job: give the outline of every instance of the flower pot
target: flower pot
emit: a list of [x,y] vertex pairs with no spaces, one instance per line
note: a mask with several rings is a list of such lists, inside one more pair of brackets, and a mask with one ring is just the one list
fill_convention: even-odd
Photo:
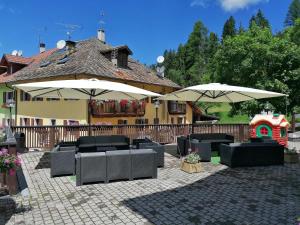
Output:
[[186,172],[189,173],[197,173],[202,171],[202,168],[200,163],[196,163],[194,164],[183,161],[181,164],[181,170]]
[[13,195],[17,193],[17,179],[16,174],[12,175],[6,174],[6,184],[8,188],[9,194],[12,195]]
[[287,163],[298,163],[299,161],[299,155],[297,154],[284,154],[284,161]]
[[0,187],[2,187],[6,186],[6,173],[2,172],[0,174]]

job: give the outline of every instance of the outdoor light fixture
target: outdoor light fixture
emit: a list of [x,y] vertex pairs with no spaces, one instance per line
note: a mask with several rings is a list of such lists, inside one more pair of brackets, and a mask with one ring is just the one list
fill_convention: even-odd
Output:
[[154,124],[159,124],[158,111],[160,104],[159,100],[157,100],[154,102],[154,106],[156,111],[156,116],[154,120]]

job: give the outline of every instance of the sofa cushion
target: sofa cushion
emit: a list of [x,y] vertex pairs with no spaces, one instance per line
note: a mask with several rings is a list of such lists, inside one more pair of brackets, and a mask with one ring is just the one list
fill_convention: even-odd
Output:
[[95,136],[95,143],[99,146],[105,144],[107,145],[108,142],[110,145],[111,141],[111,137],[109,136]]
[[91,144],[95,145],[96,142],[95,137],[91,136],[82,136],[84,137],[79,137],[78,141],[78,145],[87,144]]

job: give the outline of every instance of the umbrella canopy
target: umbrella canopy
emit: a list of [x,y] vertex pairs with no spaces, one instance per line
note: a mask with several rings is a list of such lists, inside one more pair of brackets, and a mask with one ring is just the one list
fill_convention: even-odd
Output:
[[85,99],[108,100],[120,100],[124,99],[133,100],[140,100],[147,97],[157,97],[162,96],[156,93],[139,88],[129,85],[120,83],[103,80],[91,79],[83,79],[79,80],[64,80],[52,81],[18,84],[13,86],[26,92],[35,97],[57,98],[78,99]]
[[189,87],[167,94],[158,98],[161,100],[188,101],[192,101],[195,102],[199,101],[204,102],[230,102],[230,103],[246,101],[256,99],[270,98],[274,97],[287,96],[287,95],[279,93],[262,90],[250,88],[236,86],[232,86],[224,84],[216,83],[209,83],[211,84],[198,85]]

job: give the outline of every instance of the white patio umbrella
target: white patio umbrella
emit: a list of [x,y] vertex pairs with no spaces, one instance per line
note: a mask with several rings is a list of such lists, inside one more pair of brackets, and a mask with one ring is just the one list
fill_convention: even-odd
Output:
[[[62,80],[54,81],[38,82],[21,84],[13,85],[13,87],[20,89],[28,93],[33,97],[58,98],[74,99],[99,100],[120,100],[124,99],[131,100],[139,100],[143,99],[147,97],[158,97],[162,95],[156,93],[139,88],[129,85],[120,83],[103,80],[91,79],[80,79],[78,80]],[[90,126],[90,110],[89,108],[88,123]]]
[[133,100],[140,100],[147,97],[157,97],[162,95],[129,85],[121,83],[108,81],[104,80],[90,79],[81,79],[79,80],[63,80],[53,81],[39,82],[20,84],[14,85],[12,86],[24,91],[28,93],[33,97],[60,98],[75,99],[79,99],[112,100],[120,100],[124,99]]
[[272,98],[275,97],[287,96],[287,95],[280,93],[250,88],[229,85],[217,83],[209,83],[211,84],[206,84],[193,86],[182,89],[162,96],[157,99],[163,100],[186,101],[199,102],[197,101],[206,102],[227,102],[232,103],[246,101],[256,99]]

